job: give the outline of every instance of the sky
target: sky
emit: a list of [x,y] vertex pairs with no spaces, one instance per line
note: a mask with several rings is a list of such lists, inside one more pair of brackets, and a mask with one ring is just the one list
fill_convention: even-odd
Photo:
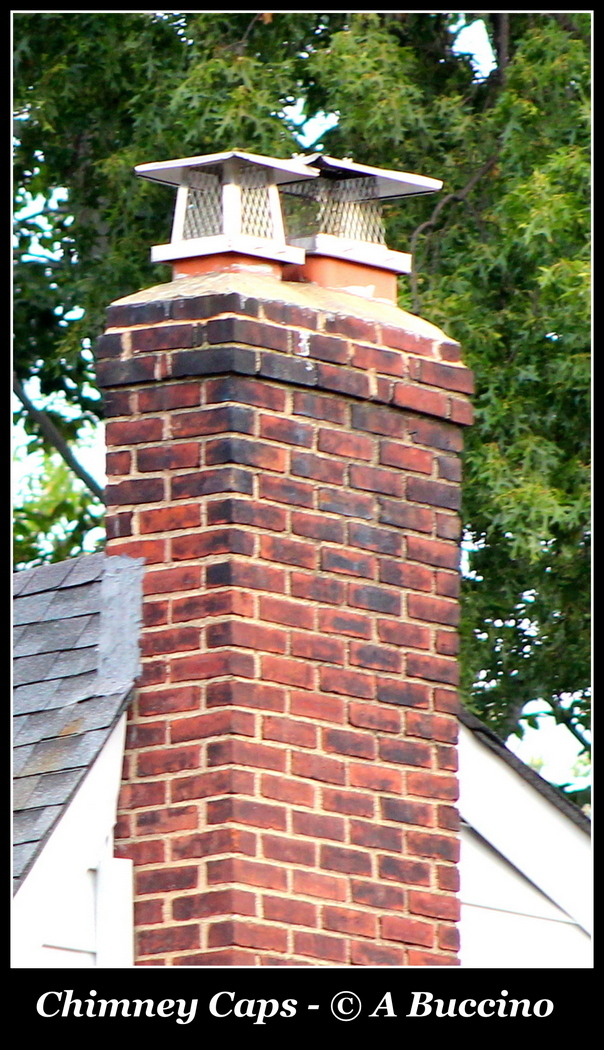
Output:
[[[570,783],[577,789],[591,784],[591,773],[581,770],[581,762],[577,764],[580,748],[577,742],[564,726],[556,725],[554,718],[544,713],[538,719],[539,729],[527,727],[522,740],[514,736],[507,739],[507,745],[520,759],[537,769],[542,776],[553,783]],[[478,19],[459,32],[454,50],[459,53],[467,53],[471,55],[477,78],[485,78],[496,64],[484,24]],[[101,423],[95,430],[91,430],[78,448],[78,456],[82,464],[102,487],[106,484],[104,427]],[[321,114],[304,124],[300,106],[289,107],[288,115],[293,119],[299,118],[301,126],[298,139],[303,149],[309,149],[324,130],[338,122],[334,114]],[[36,467],[30,460],[27,466],[17,461],[13,468],[13,493],[16,500],[26,477]],[[526,713],[538,715],[547,709],[542,701],[536,701],[526,707]],[[15,446],[23,447],[26,435],[15,428]],[[36,389],[28,387],[31,396],[35,400]]]

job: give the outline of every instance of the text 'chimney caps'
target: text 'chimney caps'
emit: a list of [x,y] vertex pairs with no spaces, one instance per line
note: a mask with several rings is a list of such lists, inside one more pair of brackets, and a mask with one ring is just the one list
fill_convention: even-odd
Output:
[[298,160],[280,160],[238,151],[231,151],[156,163],[140,164],[135,169],[137,174],[149,180],[178,186],[171,241],[169,245],[153,246],[151,254],[152,261],[157,262],[228,252],[235,252],[284,262],[301,264],[304,260],[303,248],[286,244],[278,185],[316,178],[319,171]]

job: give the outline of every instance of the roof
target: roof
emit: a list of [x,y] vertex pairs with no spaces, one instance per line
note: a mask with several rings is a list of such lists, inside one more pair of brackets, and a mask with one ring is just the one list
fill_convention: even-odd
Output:
[[143,561],[125,557],[106,557],[103,553],[88,555],[14,574],[14,670],[13,681],[14,713],[13,736],[14,887],[16,891],[93,764],[130,699],[139,668],[138,643],[141,617]]
[[547,781],[515,755],[495,732],[470,712],[462,708],[459,713],[460,720],[482,745],[500,758],[522,778],[576,825],[589,834],[591,833],[591,822],[588,816],[558,788]]

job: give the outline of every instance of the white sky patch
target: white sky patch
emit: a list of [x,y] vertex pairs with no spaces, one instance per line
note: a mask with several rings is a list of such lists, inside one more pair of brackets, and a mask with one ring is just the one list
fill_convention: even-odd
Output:
[[539,729],[525,728],[523,739],[511,735],[506,742],[508,748],[528,765],[532,765],[543,778],[554,784],[570,783],[574,789],[586,788],[591,784],[591,771],[586,770],[583,776],[577,763],[581,750],[580,744],[563,724],[556,724],[554,717],[546,713],[547,707],[542,701],[537,700],[525,705],[524,714],[538,715]]
[[455,54],[469,54],[478,80],[485,79],[496,66],[496,62],[483,19],[478,19],[461,29],[452,49]]

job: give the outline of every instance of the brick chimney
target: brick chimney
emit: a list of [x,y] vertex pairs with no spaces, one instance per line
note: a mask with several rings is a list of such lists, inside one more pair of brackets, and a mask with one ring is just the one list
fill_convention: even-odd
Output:
[[[235,152],[141,167],[139,173],[180,185],[172,244],[154,249],[154,257],[172,260],[175,279],[112,303],[97,349],[98,380],[104,391],[107,421],[107,552],[145,558],[143,673],[130,717],[119,826],[119,854],[134,859],[137,965],[449,965],[457,963],[458,854],[456,715],[460,467],[463,427],[471,422],[471,374],[460,361],[459,346],[433,325],[396,307],[394,299],[397,261],[384,245],[346,235],[323,244],[315,230],[305,241],[287,233],[278,213],[283,192],[329,179],[328,191],[358,176],[349,162],[278,161]],[[441,184],[408,175],[405,192],[427,192]],[[379,192],[379,169],[363,169]]]

